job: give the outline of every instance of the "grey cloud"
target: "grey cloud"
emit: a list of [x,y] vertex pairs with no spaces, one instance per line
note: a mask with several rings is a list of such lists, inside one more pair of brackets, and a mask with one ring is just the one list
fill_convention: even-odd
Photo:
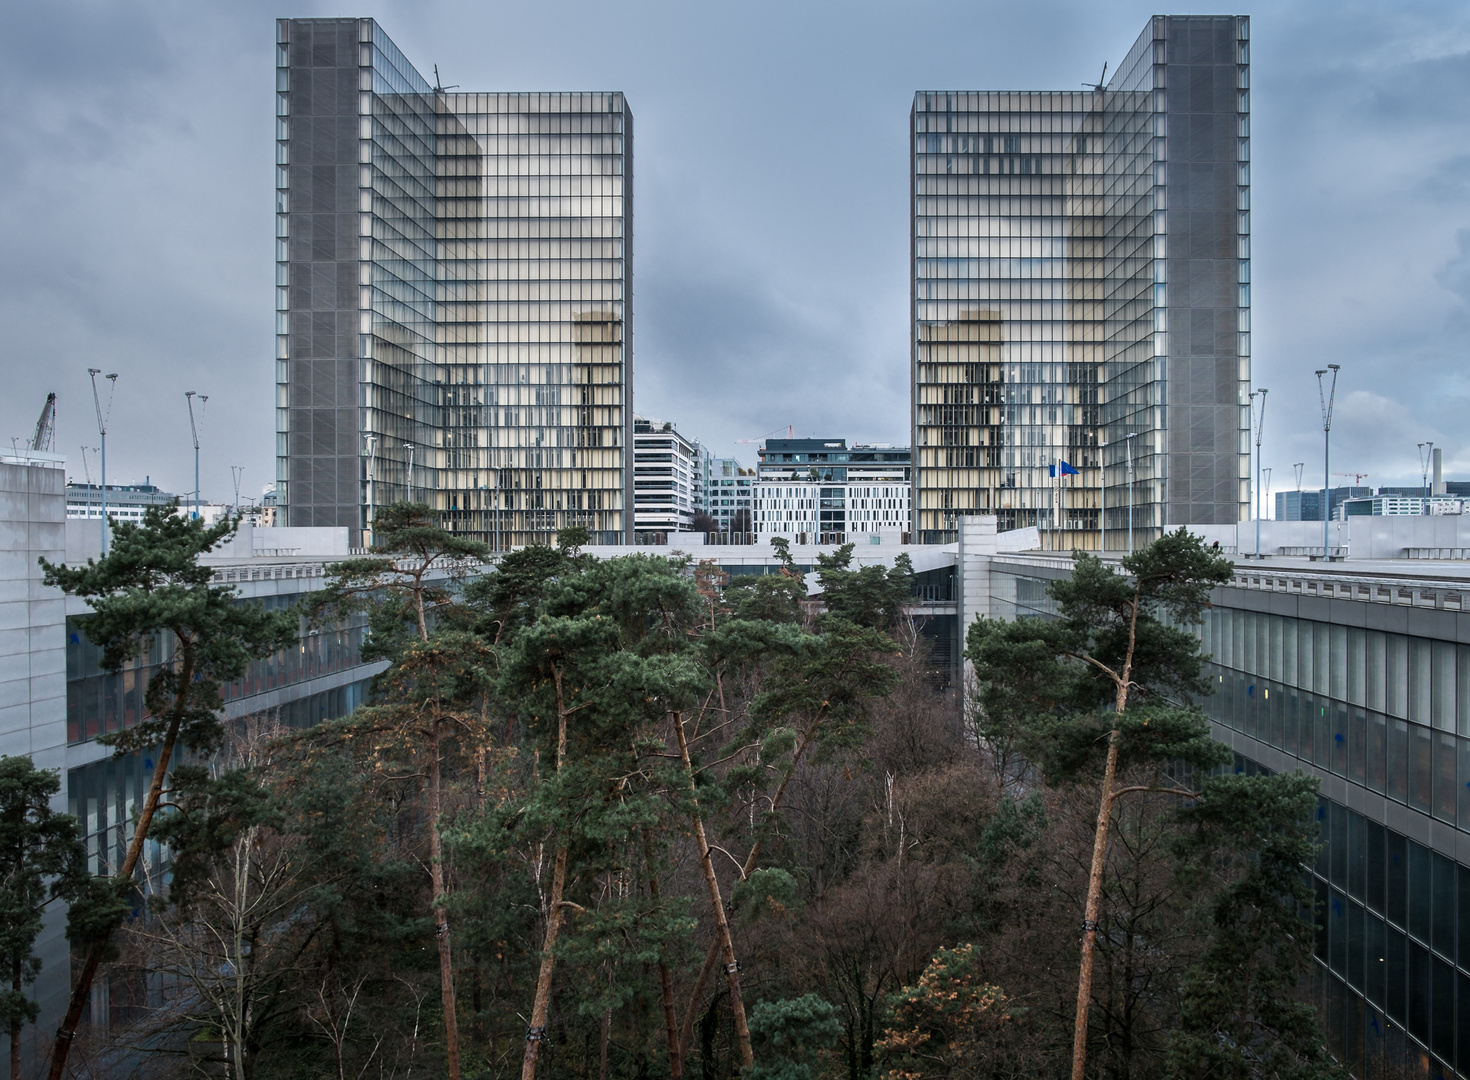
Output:
[[[615,87],[628,91],[637,122],[636,404],[729,453],[734,442],[792,422],[813,433],[903,442],[908,431],[907,120],[912,91],[926,87],[1037,88],[1076,86],[1122,56],[1154,9],[1135,3],[960,1],[699,5],[647,0],[613,10],[591,0],[528,3],[376,0],[364,6],[425,71],[437,61],[449,81],[484,89]],[[109,472],[186,489],[193,481],[182,390],[212,393],[204,456],[205,492],[221,498],[230,488],[229,464],[246,464],[245,489],[257,492],[273,470],[272,21],[276,14],[344,14],[315,0],[295,5],[139,0],[122,5],[56,1],[7,5],[0,17],[0,281],[0,442],[29,432],[46,390],[61,392],[61,450],[95,444],[86,366],[122,371]],[[1279,489],[1294,460],[1321,461],[1314,367],[1343,363],[1342,417],[1333,458],[1386,484],[1418,476],[1414,442],[1444,439],[1451,467],[1470,470],[1465,363],[1470,277],[1466,91],[1470,89],[1470,11],[1451,1],[1345,6],[1294,0],[1253,6],[1253,340],[1257,383],[1273,388],[1265,443]]]

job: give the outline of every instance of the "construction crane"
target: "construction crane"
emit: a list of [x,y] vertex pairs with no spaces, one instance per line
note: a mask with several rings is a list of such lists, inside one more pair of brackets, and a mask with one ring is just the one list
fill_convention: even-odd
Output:
[[55,431],[55,404],[57,395],[53,392],[48,394],[36,426],[35,432],[29,448],[33,451],[50,452],[53,444]]
[[1335,472],[1331,475],[1347,477],[1352,477],[1354,480],[1354,486],[1359,486],[1362,480],[1366,479],[1371,474],[1351,472]]
[[[780,431],[779,427],[757,438],[747,438],[732,440],[737,444],[757,444]],[[788,438],[794,438],[794,425],[787,425]]]

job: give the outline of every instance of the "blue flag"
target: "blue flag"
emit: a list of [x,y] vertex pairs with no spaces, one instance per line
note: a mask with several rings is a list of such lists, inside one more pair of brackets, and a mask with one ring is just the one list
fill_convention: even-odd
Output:
[[1055,477],[1059,475],[1058,469],[1061,476],[1072,475],[1080,475],[1079,470],[1064,461],[1049,466],[1049,475]]

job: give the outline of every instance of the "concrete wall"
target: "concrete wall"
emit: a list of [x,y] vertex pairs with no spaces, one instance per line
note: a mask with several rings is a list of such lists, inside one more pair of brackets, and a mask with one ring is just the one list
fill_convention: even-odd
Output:
[[[0,462],[0,755],[28,755],[38,767],[63,771],[66,765],[65,603],[61,591],[44,587],[38,557],[58,562],[66,557],[64,467],[59,463],[23,464]],[[27,1068],[45,1052],[45,1033],[53,1031],[65,1007],[69,986],[68,946],[64,934],[65,912],[53,904],[35,948],[44,963],[42,974],[28,990],[42,1007],[38,1022],[23,1029],[23,1056]],[[66,811],[65,778],[52,807]]]

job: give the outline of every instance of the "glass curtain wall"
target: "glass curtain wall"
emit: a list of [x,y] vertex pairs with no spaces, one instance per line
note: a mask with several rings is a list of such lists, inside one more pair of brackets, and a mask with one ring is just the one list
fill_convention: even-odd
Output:
[[498,538],[501,546],[550,541],[557,529],[582,524],[598,543],[622,543],[631,527],[631,363],[630,292],[632,118],[621,93],[454,94],[443,94],[439,161],[440,345],[448,446],[443,481],[445,508],[451,527]]
[[1069,261],[1069,234],[1088,208],[1074,200],[1079,134],[1096,99],[1092,93],[918,93],[913,113],[914,211],[913,255],[915,516],[921,542],[946,542],[953,538],[957,514],[995,513],[1003,530],[1036,525],[1048,535],[1048,546],[1086,546],[1085,540],[1055,535],[1096,527],[1095,504],[1086,491],[1096,487],[1097,376],[1094,350],[1086,348],[1088,314],[1068,274],[1089,264]]
[[302,19],[278,21],[278,202],[277,489],[284,525],[346,526],[366,537],[372,508],[413,498],[439,510],[446,525],[503,547],[550,539],[559,528],[583,524],[601,544],[630,539],[632,480],[625,456],[631,439],[632,118],[621,93],[460,94],[431,87],[371,19]]
[[1108,550],[1126,548],[1131,516],[1135,545],[1146,543],[1171,522],[1215,523],[1239,521],[1248,502],[1248,415],[1241,410],[1249,386],[1248,289],[1248,22],[1242,17],[1153,18],[1108,85],[1081,92],[919,92],[911,115],[914,521],[921,542],[952,542],[959,514],[995,513],[1003,530],[1035,525],[1048,549],[1099,548],[1105,522]]

